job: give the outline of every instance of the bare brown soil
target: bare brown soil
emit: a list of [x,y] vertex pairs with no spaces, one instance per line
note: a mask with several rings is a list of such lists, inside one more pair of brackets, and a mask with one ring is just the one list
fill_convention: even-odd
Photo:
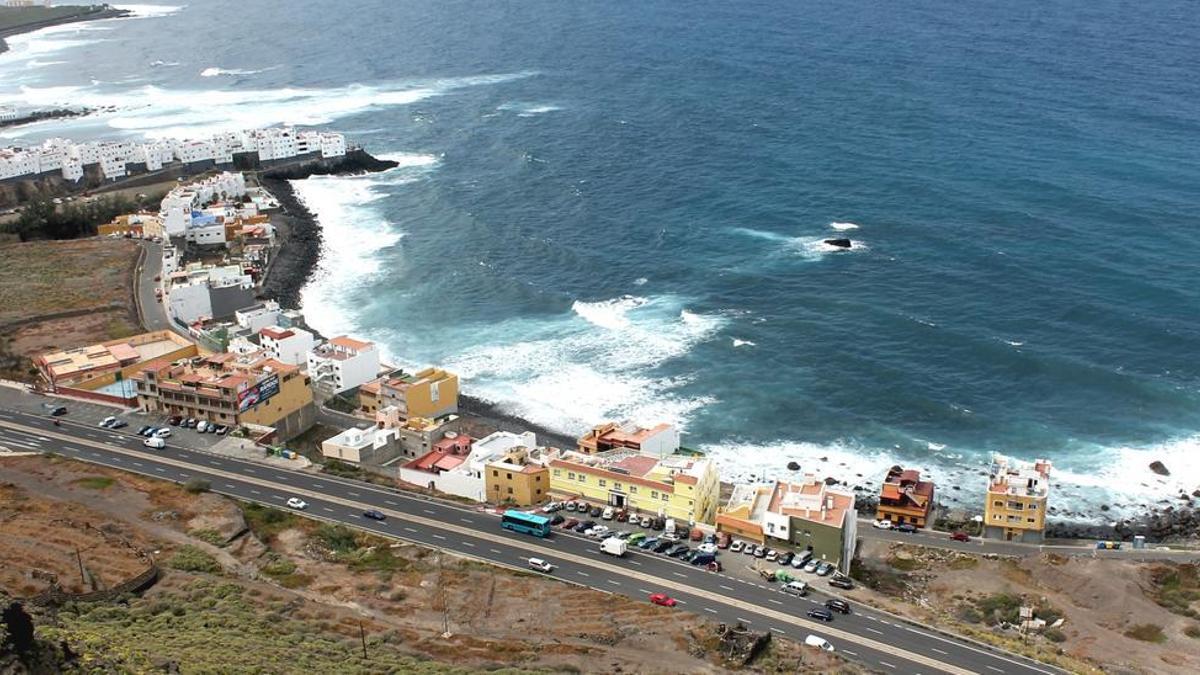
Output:
[[[61,576],[69,574],[75,530],[55,531],[54,515],[67,513],[118,533],[156,552],[158,561],[166,561],[185,544],[209,554],[220,564],[223,583],[235,582],[264,612],[284,612],[289,621],[301,621],[319,633],[357,639],[360,621],[370,635],[381,635],[413,656],[475,670],[502,666],[560,672],[715,673],[729,670],[717,653],[713,624],[691,614],[578,587],[543,576],[507,570],[418,547],[340,530],[334,534],[349,538],[349,550],[330,549],[330,528],[291,514],[247,517],[235,502],[210,494],[193,495],[172,484],[62,459],[27,457],[0,459],[3,503],[21,506],[0,534],[45,540],[40,550],[26,544],[0,549],[0,567],[52,566]],[[748,670],[752,672],[863,672],[837,658],[776,639]],[[147,600],[174,598],[189,591],[196,574],[169,570],[164,580],[145,594]],[[15,595],[28,594],[27,580],[16,572],[0,576],[0,589]],[[249,522],[255,530],[226,543]],[[104,574],[121,575],[117,558]],[[98,489],[96,478],[112,478],[112,484]]]

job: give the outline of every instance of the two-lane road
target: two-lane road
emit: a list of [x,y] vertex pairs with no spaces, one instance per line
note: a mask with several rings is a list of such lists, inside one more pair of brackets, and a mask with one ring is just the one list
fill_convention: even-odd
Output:
[[[336,477],[292,471],[172,446],[159,451],[142,447],[138,436],[66,422],[57,428],[45,417],[0,410],[0,445],[15,451],[53,451],[86,461],[179,482],[195,478],[208,480],[214,492],[283,508],[288,498],[297,495],[309,503],[308,515],[507,566],[523,567],[529,557],[542,557],[558,564],[554,576],[574,583],[643,600],[652,592],[666,592],[681,601],[680,608],[717,621],[736,622],[800,641],[811,634],[826,638],[842,653],[875,669],[905,673],[1049,673],[1058,671],[1026,659],[955,639],[856,605],[850,615],[838,615],[828,624],[807,618],[805,612],[825,601],[818,593],[802,599],[782,593],[773,587],[708,572],[680,562],[635,550],[622,560],[601,555],[594,540],[559,532],[546,541],[502,531],[494,514]],[[388,520],[379,522],[364,518],[361,513],[371,507],[387,513]]]

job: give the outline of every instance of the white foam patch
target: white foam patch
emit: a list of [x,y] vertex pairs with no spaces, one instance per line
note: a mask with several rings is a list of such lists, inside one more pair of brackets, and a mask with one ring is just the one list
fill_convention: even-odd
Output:
[[617,330],[629,327],[630,321],[627,315],[629,311],[646,304],[647,300],[644,298],[627,295],[615,299],[596,302],[585,302],[577,301],[573,303],[572,310],[585,320],[597,326],[611,330]]
[[210,67],[206,68],[200,72],[200,77],[239,76],[245,76],[257,74],[278,68],[276,67],[261,69],[225,69],[217,67]]
[[[464,88],[497,84],[527,77],[531,72],[441,79],[416,83],[397,83],[378,85],[355,84],[333,88],[298,88],[227,90],[184,90],[147,86],[114,92],[78,87],[25,87],[0,97],[6,103],[42,107],[84,106],[100,111],[88,117],[87,125],[92,126],[98,121],[127,135],[151,138],[181,138],[202,136],[220,132],[285,124],[306,126],[330,124],[338,119],[374,109],[408,105]],[[72,122],[64,121],[56,129],[69,130]]]
[[375,155],[378,159],[397,162],[399,168],[422,167],[432,167],[438,164],[441,158],[438,155],[402,152],[391,152]]
[[839,231],[843,231],[859,229],[860,225],[849,222],[831,222],[829,225],[830,228]]
[[849,249],[829,244],[824,241],[830,237],[791,236],[775,232],[742,227],[729,228],[732,233],[742,236],[780,244],[780,250],[807,260],[819,260],[831,254],[860,252],[869,249],[864,241],[852,240]]
[[176,6],[166,5],[136,4],[121,4],[112,6],[116,9],[126,10],[132,12],[132,16],[126,18],[156,18],[175,14],[185,9],[187,5]]
[[757,346],[755,342],[748,340],[736,338],[732,338],[732,343],[733,347],[737,347],[748,346],[752,347]]
[[532,117],[563,110],[559,106],[547,104],[519,103],[505,103],[498,107],[498,111],[515,112],[518,117]]

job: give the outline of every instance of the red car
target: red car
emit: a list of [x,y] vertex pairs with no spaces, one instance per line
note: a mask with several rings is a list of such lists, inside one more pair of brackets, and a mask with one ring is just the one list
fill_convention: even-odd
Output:
[[649,601],[653,604],[668,607],[672,607],[676,606],[677,602],[676,600],[663,593],[654,593],[649,596]]
[[950,537],[953,540],[957,541],[966,542],[970,541],[970,536],[966,533],[961,531],[957,531],[952,533]]

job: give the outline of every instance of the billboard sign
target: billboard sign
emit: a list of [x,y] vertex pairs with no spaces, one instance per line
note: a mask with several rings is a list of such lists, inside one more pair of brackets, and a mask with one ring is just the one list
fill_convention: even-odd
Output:
[[244,412],[250,408],[268,400],[279,392],[279,380],[277,374],[273,374],[256,385],[247,388],[239,393],[237,398],[238,412]]

